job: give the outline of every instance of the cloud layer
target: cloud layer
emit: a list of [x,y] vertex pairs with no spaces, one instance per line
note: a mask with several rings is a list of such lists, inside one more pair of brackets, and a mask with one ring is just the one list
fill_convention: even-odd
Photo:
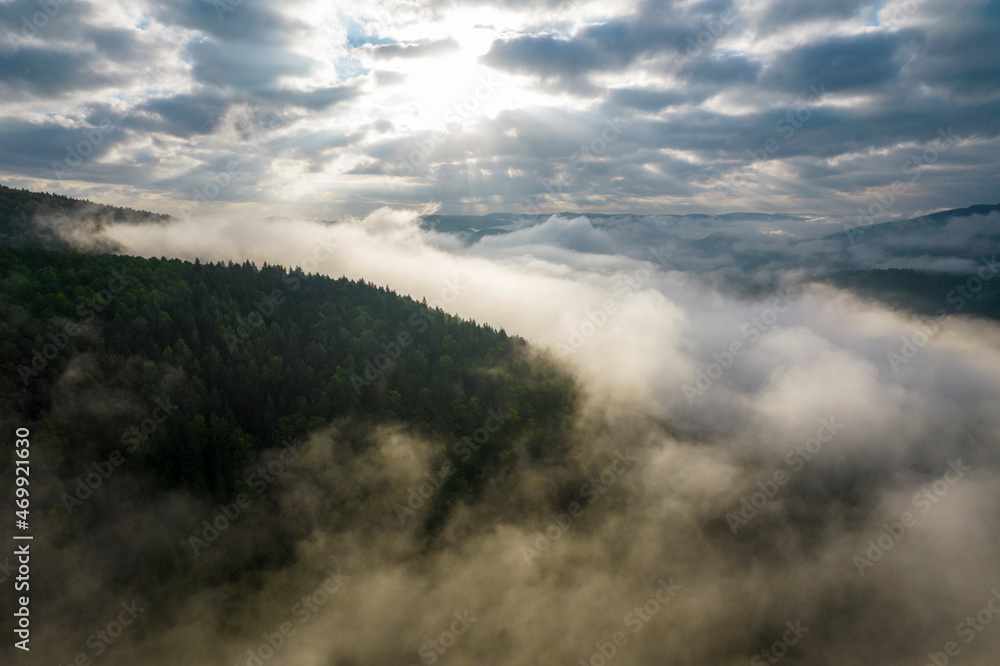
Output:
[[[799,278],[792,260],[774,273],[779,290],[745,299],[713,287],[712,271],[681,271],[669,263],[608,249],[626,245],[614,226],[558,217],[471,244],[424,227],[416,211],[386,209],[333,224],[290,220],[253,223],[205,219],[160,226],[111,227],[105,233],[131,253],[280,262],[336,276],[361,277],[519,334],[563,357],[581,381],[584,397],[570,450],[553,466],[523,458],[512,475],[494,480],[480,501],[454,511],[439,533],[428,541],[418,520],[431,507],[408,494],[437,470],[449,453],[390,424],[367,435],[371,448],[356,456],[350,428],[340,423],[314,437],[271,495],[274,529],[285,520],[306,527],[310,537],[296,545],[296,563],[250,585],[231,583],[171,600],[171,622],[150,625],[107,653],[110,663],[251,663],[266,638],[292,618],[301,596],[314,593],[336,565],[348,579],[276,652],[273,663],[603,663],[612,648],[621,664],[760,664],[775,656],[796,664],[921,664],[953,642],[968,663],[987,663],[1000,646],[989,603],[1000,582],[996,564],[1000,551],[997,437],[1000,433],[1000,349],[996,323],[959,316],[920,319]],[[143,522],[154,526],[157,516],[201,515],[190,499],[173,497],[143,511]],[[218,561],[238,556],[255,533],[247,524],[218,542]],[[973,217],[942,220],[943,230],[969,230]],[[104,569],[81,556],[82,581]],[[52,640],[65,660],[75,646]],[[409,523],[393,504],[413,506]]]
[[[185,0],[173,3],[5,0],[0,7],[0,175],[7,183],[177,214],[186,202],[206,199],[219,208],[262,205],[327,218],[343,212],[366,213],[385,203],[412,205],[436,200],[449,213],[593,211],[655,213],[756,211],[843,214],[867,206],[948,129],[957,138],[947,151],[919,164],[923,178],[901,198],[893,215],[990,202],[996,186],[1000,72],[992,50],[1000,33],[997,0],[946,5],[931,1],[896,0],[874,5],[851,1],[663,2],[649,0],[570,2],[410,2],[387,0],[358,7],[301,0],[285,3]],[[98,145],[87,145],[88,137],[105,119],[117,128]],[[81,164],[67,172],[52,168],[77,149]],[[215,187],[233,160],[242,166],[224,187]]]

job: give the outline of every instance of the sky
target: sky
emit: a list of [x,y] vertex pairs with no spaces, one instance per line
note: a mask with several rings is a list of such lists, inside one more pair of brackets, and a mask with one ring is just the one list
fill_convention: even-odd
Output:
[[[106,224],[100,229],[41,216],[34,222],[85,248],[117,245],[126,255],[296,265],[307,272],[365,280],[524,337],[572,373],[581,391],[570,451],[557,465],[540,465],[519,453],[513,474],[489,482],[480,501],[457,508],[431,544],[422,533],[432,502],[405,523],[390,509],[446,460],[449,452],[398,424],[380,424],[363,454],[338,423],[315,433],[269,498],[275,521],[300,521],[310,530],[291,566],[266,572],[249,587],[215,574],[218,561],[237,566],[271,537],[258,523],[242,523],[185,574],[220,584],[171,601],[163,622],[123,636],[102,664],[255,663],[246,657],[336,565],[349,578],[337,595],[269,664],[412,664],[459,612],[477,619],[446,656],[449,663],[602,663],[593,657],[667,581],[678,593],[621,648],[617,664],[745,664],[801,622],[809,631],[783,663],[905,666],[960,641],[962,663],[989,663],[1000,650],[997,624],[966,639],[962,624],[1000,597],[1000,453],[1000,330],[994,322],[963,315],[964,300],[941,296],[939,315],[922,318],[809,279],[818,271],[852,268],[935,268],[954,272],[957,291],[998,272],[997,211],[874,229],[820,225],[882,206],[877,220],[997,201],[1000,120],[1000,2],[930,0],[868,4],[850,1],[656,2],[561,0],[331,2],[18,0],[0,3],[0,183],[180,215],[167,224]],[[62,548],[52,569],[66,582],[65,603],[37,639],[49,662],[68,663],[117,600],[102,594],[147,546],[160,548],[214,509],[186,491],[146,497],[118,477],[104,488],[113,519]],[[89,378],[94,360],[81,354],[60,379],[54,414],[102,420],[104,395]],[[475,241],[428,226],[423,213],[543,213]],[[636,458],[568,528],[566,493],[605,471],[623,449]],[[778,214],[697,219],[669,216],[735,211]],[[620,218],[553,214],[560,211],[620,213]]]
[[850,0],[709,0],[694,2],[607,0],[382,1],[368,3],[235,0],[136,1],[16,0],[0,2],[0,183],[175,214],[191,209],[259,216],[300,214],[327,219],[391,206],[436,206],[441,213],[630,212],[648,214],[753,211],[847,216],[891,197],[891,217],[996,201],[1000,124],[1000,1],[893,0],[876,4]]

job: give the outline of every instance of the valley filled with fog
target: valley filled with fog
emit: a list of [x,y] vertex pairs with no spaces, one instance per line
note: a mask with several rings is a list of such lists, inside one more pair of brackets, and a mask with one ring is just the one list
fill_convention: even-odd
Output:
[[0,542],[0,666],[998,666],[1000,630],[1000,0],[283,0],[0,0]]
[[[306,272],[365,279],[452,313],[523,336],[575,376],[581,394],[564,457],[542,464],[521,451],[509,473],[489,480],[479,498],[457,506],[431,535],[423,529],[434,485],[456,453],[390,422],[378,426],[364,455],[343,457],[344,424],[315,432],[275,488],[274,513],[309,525],[309,537],[296,543],[293,564],[172,602],[171,621],[128,638],[145,663],[256,663],[260,645],[293,613],[295,599],[323,582],[327,565],[343,576],[330,600],[264,663],[309,664],[454,663],[663,663],[742,663],[895,664],[923,663],[955,640],[965,663],[987,664],[1000,642],[988,622],[997,587],[1000,405],[1000,325],[988,318],[965,315],[957,289],[975,301],[996,274],[997,211],[988,207],[898,225],[893,234],[878,226],[851,240],[838,223],[785,218],[708,219],[679,229],[671,218],[601,219],[565,215],[504,220],[488,235],[468,220],[450,220],[465,231],[434,231],[450,221],[421,211],[386,209],[336,222],[191,220],[154,225],[109,225],[95,238],[131,255],[302,266]],[[948,267],[956,292],[942,295],[937,314],[919,315],[839,288],[821,278],[834,270]],[[349,503],[334,521],[322,511],[344,492],[370,498],[376,488],[386,500]],[[162,511],[191,499],[173,494],[145,511]],[[109,652],[106,663],[135,663],[125,648]],[[93,561],[76,573],[82,582],[99,575]]]

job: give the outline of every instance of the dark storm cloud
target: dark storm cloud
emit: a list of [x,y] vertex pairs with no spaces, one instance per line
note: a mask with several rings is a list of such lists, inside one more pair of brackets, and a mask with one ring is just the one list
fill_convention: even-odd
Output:
[[768,5],[760,22],[766,25],[785,25],[824,19],[847,19],[859,13],[863,8],[872,6],[865,0],[812,0],[808,2],[802,2],[794,0],[776,0]]
[[77,40],[85,33],[93,29],[87,20],[94,17],[93,6],[89,2],[79,1],[59,3],[47,8],[35,0],[15,0],[0,3],[0,50],[18,48],[23,44],[48,40]]
[[658,111],[665,108],[686,103],[690,99],[686,93],[675,90],[660,90],[644,88],[624,88],[611,91],[610,98],[612,104],[643,111]]
[[149,132],[160,132],[184,138],[213,133],[229,109],[237,104],[248,105],[260,122],[272,121],[285,110],[296,108],[312,111],[320,111],[353,98],[359,93],[355,86],[333,86],[311,90],[295,90],[279,89],[262,91],[252,94],[222,91],[209,87],[202,88],[192,93],[153,98],[133,108],[122,120],[125,125],[138,131]]
[[508,40],[495,42],[488,53],[484,57],[484,62],[491,66],[513,72],[536,74],[543,78],[554,77],[575,77],[603,67],[604,61],[592,45],[551,35],[521,36]]
[[[161,131],[181,137],[189,137],[199,134],[209,134],[213,131],[228,108],[234,103],[233,99],[214,91],[205,90],[197,93],[183,94],[149,100],[136,108],[137,114],[133,114],[132,124],[138,129]],[[145,113],[154,114],[151,119]]]
[[250,92],[271,90],[276,87],[278,79],[289,76],[305,77],[317,63],[313,59],[279,48],[248,42],[222,44],[209,40],[199,40],[188,45],[188,52],[193,62],[193,72],[196,79],[205,84],[220,87],[232,87]]
[[[275,10],[273,5],[265,0],[247,0],[228,2],[204,0],[178,0],[174,2],[155,3],[151,9],[157,19],[166,24],[175,25],[211,35],[223,41],[250,42],[274,45],[289,44],[294,31],[307,26],[308,17],[304,16],[301,20],[294,20]],[[286,8],[293,3],[286,2],[281,5]]]
[[[621,141],[695,151],[712,159],[747,158],[747,151],[760,149],[769,138],[778,143],[772,154],[775,159],[799,155],[827,158],[872,149],[882,149],[906,142],[931,142],[940,136],[938,130],[947,131],[948,126],[961,137],[994,136],[1000,132],[1000,100],[955,107],[940,100],[929,101],[921,98],[896,97],[866,108],[833,108],[821,106],[805,93],[800,99],[781,107],[734,117],[725,113],[700,110],[674,114],[662,120],[634,120]],[[813,86],[819,91],[824,84],[817,81]]]
[[774,63],[767,68],[761,81],[765,86],[788,91],[799,91],[822,80],[830,92],[858,90],[889,84],[898,76],[903,66],[903,56],[900,52],[902,46],[917,39],[916,35],[909,33],[888,38],[879,34],[866,34],[847,37],[834,37],[817,44],[807,44],[779,55]]
[[744,56],[733,56],[727,55],[702,58],[695,60],[692,64],[681,69],[681,75],[693,83],[702,83],[712,85],[744,83],[748,85],[754,83],[762,69],[761,64]]
[[32,46],[23,48],[13,53],[0,52],[0,95],[9,98],[26,94],[35,97],[57,97],[77,91],[94,90],[114,85],[119,78],[101,70],[98,58],[91,54],[41,48]]
[[255,97],[268,102],[277,108],[287,107],[296,107],[313,111],[321,111],[343,102],[353,99],[360,94],[356,86],[350,85],[342,85],[306,90],[272,90],[257,93]]
[[90,92],[96,89],[129,85],[157,65],[159,60],[170,57],[155,40],[144,39],[142,30],[101,25],[92,5],[86,2],[25,2],[19,1],[0,4],[0,76],[6,83],[4,90],[8,99],[23,97],[59,98],[75,92]]
[[83,143],[88,144],[83,150],[86,154],[81,170],[93,168],[93,160],[104,155],[123,139],[123,133],[116,123],[116,117],[105,116],[90,123],[76,127],[69,127],[51,122],[41,123],[32,123],[16,119],[0,119],[0,169],[15,172],[29,173],[41,178],[53,178],[57,175],[53,168],[54,162],[65,162],[67,154]]
[[962,96],[986,97],[995,94],[1000,86],[1000,58],[996,57],[998,36],[1000,36],[1000,0],[990,0],[963,7],[961,12],[955,12],[953,6],[928,5],[926,9],[930,14],[931,21],[926,28],[928,39],[919,59],[913,65],[916,76],[939,89],[950,90]]
[[[486,64],[503,70],[536,75],[544,79],[555,78],[573,81],[594,72],[623,70],[639,58],[667,55],[675,56],[696,45],[699,35],[707,32],[712,38],[699,49],[699,53],[710,52],[718,36],[724,34],[736,20],[736,14],[730,9],[731,3],[723,0],[694,7],[687,14],[670,4],[647,1],[632,14],[585,27],[568,38],[554,34],[524,35],[497,41],[483,59]],[[576,81],[575,87],[589,92]]]
[[699,17],[678,15],[662,16],[657,11],[641,12],[625,19],[613,20],[584,29],[579,38],[606,57],[602,59],[608,68],[627,64],[642,55],[679,52],[688,45],[687,38],[696,38],[703,26],[699,25]]

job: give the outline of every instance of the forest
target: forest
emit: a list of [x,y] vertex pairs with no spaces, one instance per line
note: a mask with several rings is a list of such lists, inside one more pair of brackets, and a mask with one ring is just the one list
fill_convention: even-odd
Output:
[[[29,427],[36,446],[45,448],[45,467],[38,470],[33,505],[53,545],[106,524],[123,504],[140,507],[177,491],[219,507],[256,493],[272,479],[258,463],[273,451],[298,450],[310,433],[340,423],[345,441],[361,454],[374,427],[395,423],[438,444],[445,453],[433,468],[444,466],[424,528],[430,537],[456,503],[473,502],[486,479],[510,470],[517,451],[532,458],[550,458],[559,453],[576,400],[573,382],[555,363],[505,331],[463,320],[374,284],[322,276],[270,265],[208,263],[28,248],[0,250],[0,408],[4,428]],[[266,545],[223,566],[241,573],[284,563],[303,534],[280,523],[255,533]],[[148,554],[163,565],[155,575],[170,578],[183,564],[185,523]],[[381,489],[379,497],[352,496],[351,501],[376,501],[388,516],[406,500],[406,489]],[[150,573],[137,562],[114,576],[123,587]],[[13,440],[4,440],[0,455],[11,456]],[[113,472],[115,492],[100,486]]]

